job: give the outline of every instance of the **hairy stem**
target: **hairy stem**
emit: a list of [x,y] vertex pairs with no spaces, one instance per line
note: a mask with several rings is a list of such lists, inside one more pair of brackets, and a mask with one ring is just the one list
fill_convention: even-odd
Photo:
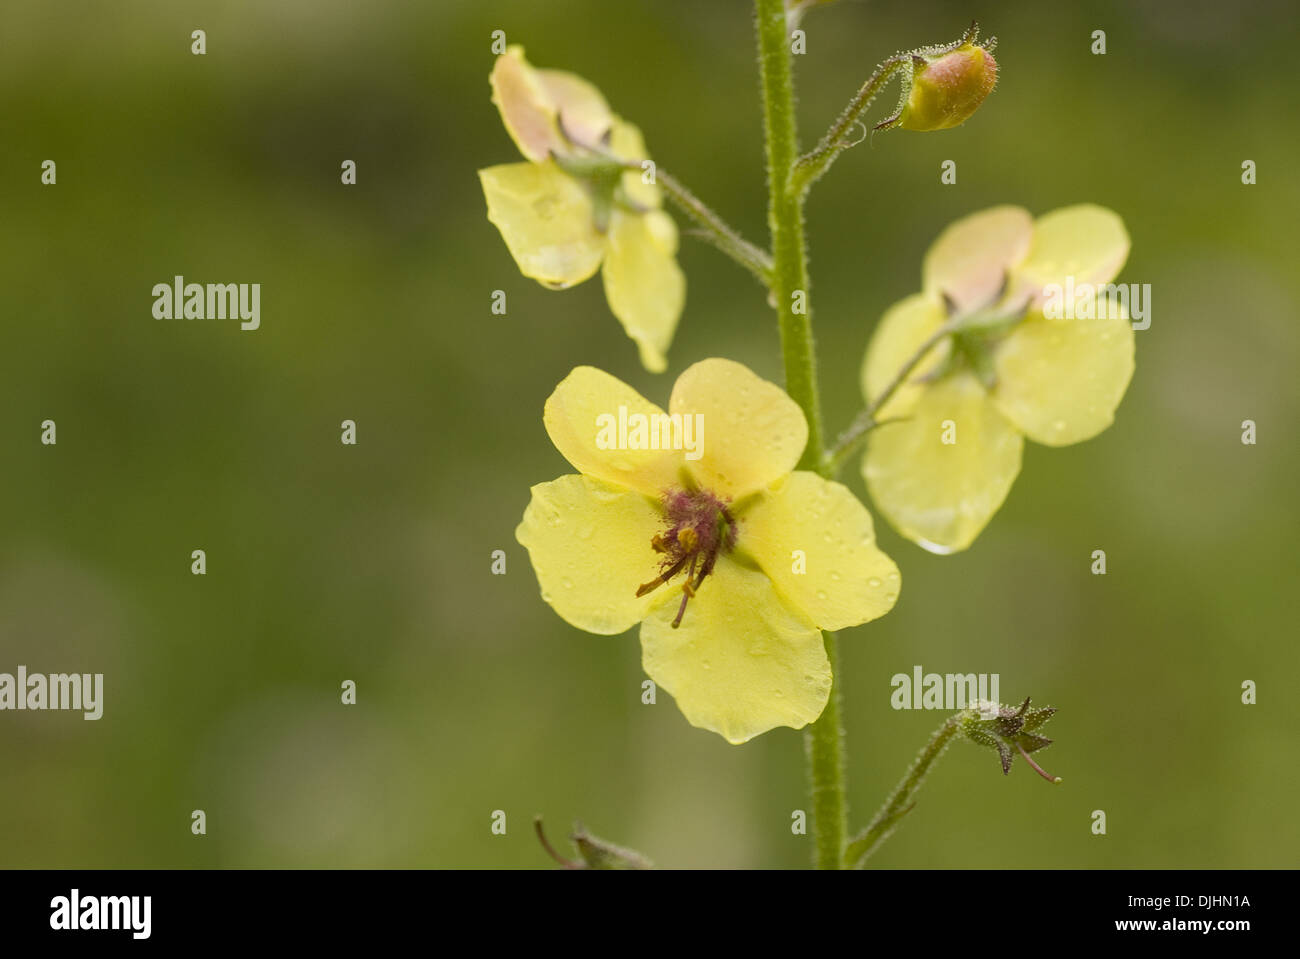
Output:
[[675,178],[661,169],[656,169],[655,180],[670,200],[700,227],[699,235],[710,242],[722,252],[754,275],[764,287],[771,288],[773,263],[771,255],[743,238],[740,234]]
[[[902,73],[906,85],[912,66],[912,53],[897,54],[884,61],[863,85],[820,141],[815,149],[799,159],[790,176],[790,190],[802,195],[812,183],[823,175],[839,154],[857,142],[849,138],[849,134],[861,121],[862,116],[870,106],[882,87],[894,76]],[[863,136],[868,135],[864,127]]]
[[[787,392],[803,410],[808,426],[808,441],[799,467],[824,471],[822,429],[810,306],[802,193],[789,189],[789,178],[798,152],[791,53],[784,0],[755,0],[762,84],[769,197],[769,226],[772,237],[772,294],[778,318]],[[805,738],[811,781],[815,865],[820,868],[842,869],[847,828],[847,805],[845,791],[845,752],[840,714],[840,687],[836,680],[821,717],[806,730]],[[834,678],[839,676],[837,643],[833,633],[825,633],[824,642]]]
[[808,761],[811,787],[814,846],[814,864],[820,869],[842,869],[845,864],[845,845],[848,827],[844,732],[841,717],[841,700],[840,667],[836,634],[827,632],[822,635],[832,671],[833,683],[827,704],[821,716],[805,733],[805,749]]
[[[753,274],[766,287],[770,289],[772,280],[772,258],[770,254],[749,242],[679,181],[655,164],[652,181],[658,185],[674,204],[685,213],[701,228],[700,235]],[[581,142],[569,136],[570,140],[589,152],[631,172],[644,173],[643,165],[648,161],[625,159],[614,154],[606,147],[600,144]]]
[[875,418],[879,411],[897,391],[932,349],[961,327],[961,318],[956,318],[945,323],[926,339],[900,368],[883,390],[876,396],[839,437],[834,445],[824,456],[825,469],[824,475],[835,476],[845,460],[869,431],[883,423]]
[[960,728],[961,713],[948,719],[935,733],[916,758],[889,798],[864,830],[847,845],[846,862],[850,866],[861,867],[870,854],[892,833],[902,818],[914,805],[913,797],[922,784],[933,764],[946,749]]
[[772,238],[773,274],[772,290],[779,323],[787,392],[802,409],[808,422],[809,440],[799,467],[820,471],[823,447],[815,353],[812,331],[802,197],[788,189],[788,178],[798,151],[791,55],[783,0],[756,0],[757,22],[762,83],[769,196],[768,220]]

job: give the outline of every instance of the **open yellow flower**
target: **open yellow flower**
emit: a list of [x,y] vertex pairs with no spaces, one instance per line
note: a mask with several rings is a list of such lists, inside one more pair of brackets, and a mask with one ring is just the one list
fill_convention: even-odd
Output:
[[1118,215],[1097,205],[1078,205],[1051,212],[1034,221],[1024,209],[1001,205],[951,223],[930,248],[923,263],[923,290],[888,309],[871,339],[862,370],[863,391],[869,401],[882,394],[899,370],[947,323],[958,328],[938,341],[876,416],[886,422],[871,433],[861,468],[873,501],[900,533],[933,552],[948,553],[968,548],[1003,503],[1020,469],[1024,436],[1048,446],[1063,446],[1089,439],[1109,427],[1134,371],[1134,336],[1124,304],[1100,296],[1081,303],[1077,318],[1053,318],[1056,311],[1043,309],[1061,289],[1094,293],[1114,279],[1128,256],[1129,238]]
[[732,360],[710,359],[691,366],[676,380],[667,414],[618,379],[592,367],[576,367],[545,404],[544,423],[555,446],[580,473],[535,486],[516,537],[527,548],[545,600],[570,624],[596,634],[618,634],[640,622],[644,671],[672,696],[689,722],[738,744],[777,726],[802,727],[822,714],[833,680],[820,630],[840,630],[877,618],[891,609],[900,591],[897,567],[876,545],[871,515],[845,486],[795,468],[807,442],[807,425],[801,410],[783,391]]
[[606,297],[613,313],[638,346],[642,363],[653,373],[666,369],[666,354],[684,305],[686,280],[676,261],[678,234],[673,220],[660,209],[662,202],[658,188],[643,181],[641,171],[621,169],[610,157],[626,161],[646,160],[647,154],[640,130],[613,114],[600,92],[580,77],[561,71],[534,69],[525,59],[522,47],[512,46],[495,61],[490,82],[504,125],[527,162],[492,166],[479,171],[491,222],[498,228],[521,272],[552,289],[563,289],[585,281],[601,268]]

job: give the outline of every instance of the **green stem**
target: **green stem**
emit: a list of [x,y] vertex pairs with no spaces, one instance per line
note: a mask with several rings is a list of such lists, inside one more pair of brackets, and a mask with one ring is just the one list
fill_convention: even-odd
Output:
[[691,218],[701,229],[700,235],[710,242],[722,252],[750,272],[767,288],[771,288],[773,264],[771,255],[744,239],[741,235],[676,179],[661,169],[656,169],[655,181],[673,203]]
[[[799,159],[790,176],[790,190],[802,195],[812,183],[823,175],[839,154],[859,141],[849,140],[849,133],[861,122],[861,118],[886,82],[899,73],[903,73],[905,90],[909,88],[913,54],[909,53],[895,55],[884,61],[863,85],[818,144],[814,150]],[[877,130],[898,118],[899,109],[890,118],[877,125]]]
[[819,471],[822,467],[822,432],[811,315],[802,196],[788,189],[788,179],[798,152],[790,42],[787,32],[784,0],[756,0],[757,24],[764,109],[769,195],[768,221],[772,237],[773,275],[772,291],[778,316],[787,392],[803,410],[808,421],[809,439],[799,468]]
[[[808,442],[798,468],[824,471],[823,440],[810,303],[802,193],[789,190],[789,179],[798,151],[791,53],[784,0],[755,0],[764,113],[769,195],[769,226],[772,237],[772,293],[778,319],[787,391],[804,412],[808,427]],[[835,634],[825,633],[824,642],[835,680],[822,716],[805,733],[812,794],[814,862],[818,868],[843,868],[847,820],[845,785],[845,751],[841,721],[838,653]]]
[[[771,288],[772,256],[766,251],[760,249],[745,239],[716,213],[674,177],[655,164],[653,177],[655,185],[659,186],[672,202],[701,227],[701,236],[750,272],[766,287]],[[601,144],[584,142],[569,136],[568,140],[600,159],[630,172],[642,173],[644,161],[626,159],[616,155]],[[562,168],[575,165],[575,161],[570,158],[561,163]]]
[[844,732],[841,717],[841,700],[840,667],[836,634],[827,632],[823,634],[826,653],[831,666],[833,681],[827,704],[818,720],[805,731],[805,750],[809,765],[812,801],[814,848],[814,864],[821,869],[842,869],[845,864],[845,847],[848,830],[848,814],[846,789]]
[[886,386],[855,419],[826,454],[824,475],[835,477],[843,462],[853,451],[859,441],[871,430],[889,421],[877,421],[875,417],[879,411],[907,379],[929,352],[943,340],[960,329],[963,321],[960,317],[948,321],[931,334],[901,367]]
[[936,732],[917,757],[890,797],[865,829],[847,845],[846,861],[849,866],[860,867],[870,855],[890,835],[914,803],[912,798],[922,784],[932,765],[946,749],[958,731],[963,714],[959,713],[949,718]]
[[885,424],[902,421],[907,417],[900,417],[878,420],[869,412],[865,410],[860,412],[825,454],[826,472],[829,478],[837,478],[845,462],[854,452],[870,431]]

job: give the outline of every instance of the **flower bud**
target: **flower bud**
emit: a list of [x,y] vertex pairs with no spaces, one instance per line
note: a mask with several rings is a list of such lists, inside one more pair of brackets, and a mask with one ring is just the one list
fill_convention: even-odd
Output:
[[914,57],[915,67],[910,94],[898,122],[900,128],[918,131],[930,131],[948,129],[964,123],[976,110],[996,84],[997,64],[989,50],[968,40],[956,48],[938,55],[918,55]]

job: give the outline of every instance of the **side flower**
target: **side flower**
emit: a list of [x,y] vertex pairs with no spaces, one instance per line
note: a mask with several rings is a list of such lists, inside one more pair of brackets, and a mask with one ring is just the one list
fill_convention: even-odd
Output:
[[685,278],[676,261],[678,234],[673,220],[663,211],[659,188],[643,182],[640,170],[628,170],[625,164],[648,158],[640,129],[614,115],[599,90],[581,78],[565,72],[532,68],[520,46],[512,46],[496,60],[490,79],[492,96],[507,131],[527,161],[489,167],[479,171],[491,222],[498,228],[521,273],[552,289],[564,289],[585,281],[601,269],[608,306],[638,346],[643,366],[655,373],[666,369],[666,354],[685,303]]
[[795,468],[807,442],[807,425],[801,410],[783,391],[732,360],[709,359],[689,367],[676,381],[666,413],[619,380],[591,366],[574,369],[545,403],[544,422],[551,441],[579,473],[535,486],[516,536],[529,553],[544,599],[569,623],[588,632],[613,635],[639,623],[644,669],[658,686],[671,694],[689,722],[739,744],[776,726],[802,727],[822,714],[833,681],[820,630],[840,630],[875,619],[892,609],[900,588],[897,566],[876,545],[871,515],[845,486]]
[[1066,446],[1095,436],[1109,426],[1134,372],[1134,335],[1123,303],[1090,298],[1087,311],[1069,311],[1067,320],[1044,308],[1061,289],[1092,291],[1114,279],[1127,258],[1130,240],[1118,215],[1094,204],[1054,210],[1035,221],[1021,207],[1001,206],[973,214],[950,225],[929,249],[922,266],[923,290],[888,309],[868,345],[861,380],[868,402],[881,395],[898,371],[933,339],[934,345],[879,411],[861,466],[874,503],[901,534],[933,552],[948,553],[968,548],[1001,506],[1020,470],[1024,437],[1049,446]]

